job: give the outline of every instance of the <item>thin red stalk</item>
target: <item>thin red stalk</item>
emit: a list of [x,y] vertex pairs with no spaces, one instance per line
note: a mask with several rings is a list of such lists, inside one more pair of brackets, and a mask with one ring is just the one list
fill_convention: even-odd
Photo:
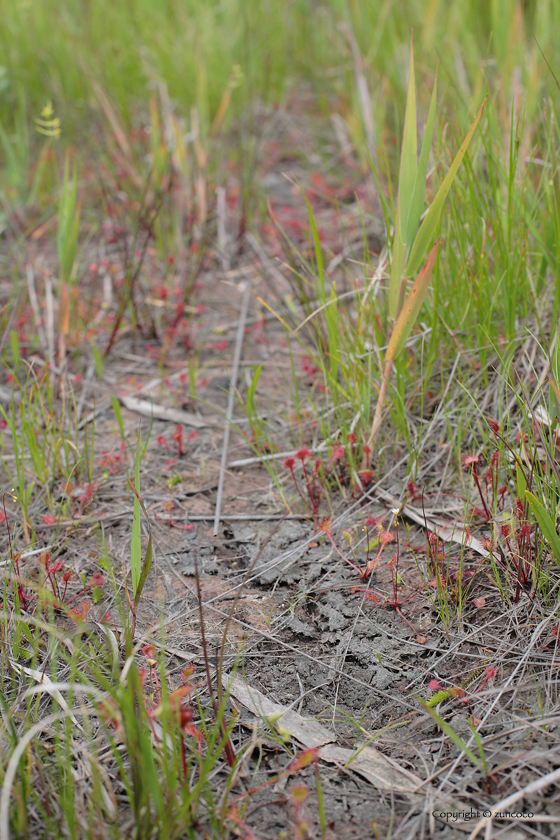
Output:
[[311,513],[313,513],[313,510],[309,502],[305,497],[302,492],[298,482],[295,476],[293,467],[290,467],[290,472],[295,485],[299,495],[302,500]]
[[400,609],[400,608],[399,604],[393,604],[394,607],[397,613],[407,624],[412,630],[415,634],[417,636],[421,635],[418,632],[411,623],[405,616]]
[[343,560],[349,564],[360,576],[363,580],[368,576],[361,569],[350,561],[339,549],[335,543],[330,532],[328,530],[325,532],[335,550]]
[[480,485],[479,478],[477,473],[475,464],[473,464],[472,473],[473,471],[473,476],[485,513],[488,522],[491,520],[491,515],[488,509],[485,498]]

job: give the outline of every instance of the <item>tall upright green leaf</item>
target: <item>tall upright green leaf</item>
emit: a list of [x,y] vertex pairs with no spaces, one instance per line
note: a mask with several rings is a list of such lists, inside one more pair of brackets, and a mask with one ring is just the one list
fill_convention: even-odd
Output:
[[442,183],[427,213],[415,239],[405,270],[406,276],[412,276],[418,269],[425,253],[435,232],[443,205],[480,119],[486,99],[481,106]]
[[411,40],[409,80],[401,152],[394,235],[391,258],[391,273],[389,291],[389,314],[392,319],[397,318],[402,304],[403,274],[403,269],[406,256],[406,235],[408,220],[417,174],[417,140],[416,117],[416,97],[413,44]]
[[413,45],[411,38],[409,81],[402,142],[399,178],[398,200],[400,211],[400,234],[402,242],[406,244],[407,225],[417,174],[417,129],[415,77]]
[[526,489],[525,496],[533,512],[541,530],[548,542],[552,552],[555,561],[560,567],[560,538],[557,532],[554,520],[550,515],[540,500],[532,493]]
[[436,74],[420,156],[418,164],[416,177],[407,224],[406,237],[405,241],[408,248],[412,245],[417,231],[425,201],[425,189],[427,169],[434,129],[437,94],[437,69]]

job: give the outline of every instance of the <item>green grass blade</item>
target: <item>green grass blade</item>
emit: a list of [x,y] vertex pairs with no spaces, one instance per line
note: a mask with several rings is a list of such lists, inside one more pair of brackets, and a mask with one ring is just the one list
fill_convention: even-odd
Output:
[[136,608],[138,604],[147,578],[151,568],[153,556],[152,543],[152,537],[150,532],[147,548],[139,579],[134,601],[135,607]]
[[406,254],[406,235],[408,220],[417,174],[417,139],[416,116],[416,98],[413,45],[411,38],[409,79],[401,153],[393,246],[392,247],[391,272],[389,290],[389,315],[393,320],[398,317],[402,303],[403,271]]
[[476,728],[471,722],[467,720],[467,723],[472,733],[478,748],[483,770],[487,778],[488,774],[488,767],[484,750],[484,746],[481,738],[479,733]]
[[439,240],[432,249],[425,265],[418,275],[404,303],[400,314],[392,332],[386,354],[386,361],[395,359],[402,349],[412,329],[417,318],[428,289],[439,245]]
[[152,541],[152,536],[150,524],[147,512],[138,491],[129,478],[129,484],[135,495],[135,510],[136,508],[136,502],[143,512],[146,518],[149,534],[149,538],[146,552],[139,576],[137,586],[134,592],[134,605],[136,609],[139,602],[144,585],[151,568],[153,556]]
[[435,119],[437,92],[437,69],[436,74],[421,151],[417,171],[407,224],[406,241],[407,246],[411,246],[417,232],[425,201],[425,188],[428,163],[432,142]]
[[316,265],[319,283],[319,285],[316,290],[319,295],[322,302],[326,301],[325,285],[324,280],[324,268],[322,252],[320,240],[312,208],[308,198],[302,190],[307,207],[311,229],[314,247]]
[[525,496],[535,516],[543,534],[547,540],[552,551],[556,563],[560,566],[560,539],[556,529],[554,521],[539,499],[530,491],[526,490]]
[[134,502],[133,520],[131,542],[131,571],[133,591],[136,600],[141,573],[141,511],[139,497],[139,491],[140,483],[139,478],[140,456],[141,443],[139,437],[137,443],[135,462],[135,477],[134,486],[131,485],[135,495]]
[[486,98],[481,106],[442,183],[426,215],[414,242],[405,271],[407,277],[413,275],[420,265],[424,255],[436,230],[442,208],[473,135],[478,124],[486,101]]
[[93,341],[90,346],[95,366],[96,374],[99,380],[102,380],[103,376],[103,359],[96,344]]
[[263,365],[257,366],[255,370],[249,387],[247,391],[246,402],[246,409],[247,415],[251,420],[255,413],[255,397],[257,385],[262,371]]
[[399,176],[398,203],[400,211],[400,234],[402,242],[406,245],[406,239],[408,220],[417,174],[418,163],[417,158],[417,129],[415,77],[413,44],[411,38],[409,80],[405,116]]
[[525,497],[527,486],[525,477],[523,469],[520,463],[517,460],[516,465],[516,480],[517,494],[519,499],[523,500]]
[[112,403],[113,409],[117,422],[122,440],[125,440],[125,436],[124,425],[122,414],[119,402],[116,396],[112,395]]
[[401,299],[401,289],[404,283],[403,274],[405,255],[405,246],[401,240],[400,231],[400,208],[397,200],[397,205],[395,225],[395,230],[393,242],[391,260],[391,273],[389,291],[389,314],[392,319],[397,319],[402,304]]
[[417,697],[419,701],[437,724],[445,735],[461,750],[478,769],[484,770],[482,762],[474,754],[460,737],[444,719],[421,698]]

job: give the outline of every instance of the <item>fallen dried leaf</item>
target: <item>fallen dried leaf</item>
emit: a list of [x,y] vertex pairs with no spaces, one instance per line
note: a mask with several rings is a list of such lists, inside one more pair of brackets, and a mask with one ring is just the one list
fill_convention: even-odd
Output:
[[187,425],[197,428],[202,428],[206,426],[206,422],[194,414],[181,410],[165,407],[145,400],[141,400],[125,395],[119,395],[119,399],[125,408],[146,417],[164,420],[170,422]]

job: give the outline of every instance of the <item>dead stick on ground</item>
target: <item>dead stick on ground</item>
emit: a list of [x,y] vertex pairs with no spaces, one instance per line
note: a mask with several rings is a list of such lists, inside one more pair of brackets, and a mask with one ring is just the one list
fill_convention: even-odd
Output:
[[45,324],[47,347],[47,360],[54,363],[55,359],[54,319],[54,307],[52,281],[50,274],[45,273],[45,309],[46,313]]
[[370,449],[366,459],[368,468],[371,461],[371,454],[380,430],[383,416],[383,411],[388,384],[392,366],[392,358],[389,358],[386,362],[380,387],[375,413],[373,422],[369,437],[367,441],[367,447]]
[[10,332],[11,328],[19,302],[21,297],[21,292],[17,297],[13,304],[10,316],[6,327],[3,334],[2,338],[0,342],[0,355],[1,357],[8,336]]
[[246,319],[250,297],[250,288],[248,284],[243,287],[243,295],[236,339],[233,364],[230,380],[223,444],[214,522],[213,536],[217,536],[219,527],[222,499],[231,425],[236,387]]
[[26,274],[29,297],[33,313],[34,320],[41,349],[46,357],[47,351],[47,340],[43,328],[41,315],[35,287],[34,274],[32,266],[28,264],[26,267]]

